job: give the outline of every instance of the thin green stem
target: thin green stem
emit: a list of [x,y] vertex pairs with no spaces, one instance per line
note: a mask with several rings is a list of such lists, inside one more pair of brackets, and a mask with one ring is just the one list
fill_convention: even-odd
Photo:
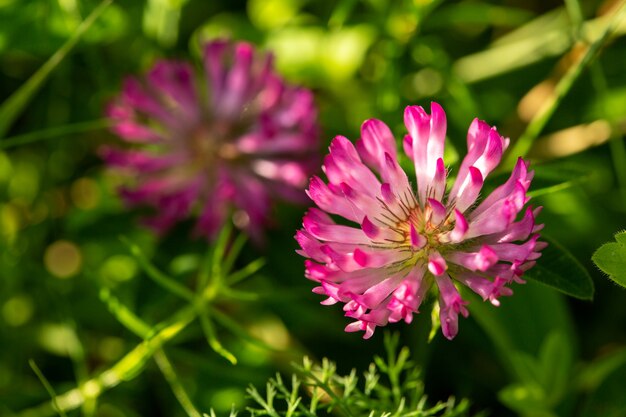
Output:
[[206,313],[199,315],[202,328],[205,334],[205,336],[210,347],[217,353],[234,365],[238,364],[237,363],[237,358],[230,352],[225,348],[217,338],[215,330],[207,314]]
[[[215,244],[207,252],[202,262],[198,277],[198,284],[196,291],[199,297],[205,300],[212,300],[217,294],[222,286],[223,276],[224,272],[223,265],[232,230],[232,225],[228,222],[222,229],[219,234]],[[228,261],[228,256],[226,258]]]
[[200,267],[198,274],[198,281],[196,291],[196,293],[201,293],[206,287],[208,283],[211,276],[212,268],[213,250],[210,246],[206,253],[201,262]]
[[189,417],[202,417],[201,413],[196,409],[178,377],[174,368],[165,353],[163,349],[158,349],[154,355],[154,359],[170,386],[176,398]]
[[543,195],[555,193],[572,187],[579,182],[573,180],[571,181],[567,181],[547,187],[541,188],[537,190],[529,191],[527,194],[528,197],[536,198],[537,197]]
[[242,291],[233,289],[229,287],[221,287],[219,295],[226,299],[231,299],[241,301],[257,301],[261,296],[259,293],[255,292]]
[[[144,368],[149,359],[154,357],[184,409],[191,417],[199,417],[199,413],[191,404],[188,396],[177,378],[173,368],[162,351],[163,346],[189,325],[196,317],[200,317],[200,321],[207,340],[212,349],[235,365],[237,361],[234,355],[224,348],[217,338],[215,329],[209,318],[209,310],[207,304],[217,296],[221,288],[221,279],[213,291],[201,291],[196,295],[159,271],[146,258],[138,246],[124,239],[133,254],[150,277],[164,287],[188,300],[190,304],[182,308],[168,320],[151,327],[110,294],[109,290],[102,289],[100,296],[120,323],[144,340],[109,369],[90,379],[81,382],[79,386],[60,395],[53,395],[53,401],[25,410],[18,414],[19,417],[49,417],[54,415],[57,410],[62,413],[76,409],[90,400],[97,398],[101,393],[137,376]],[[211,258],[216,262],[221,262],[228,240],[229,231],[225,231],[215,251],[211,253]],[[215,257],[216,252],[222,253]],[[215,282],[209,284],[214,287]]]
[[[76,330],[76,323],[72,320],[70,320],[71,324],[70,326],[71,330],[74,334],[77,341],[76,348],[68,350],[69,355],[73,361],[77,382],[79,386],[89,379],[89,374],[85,350]],[[94,415],[97,408],[97,398],[91,398],[83,403],[81,410],[84,417],[90,417]]]
[[281,352],[281,350],[269,345],[263,341],[250,335],[245,328],[240,325],[237,321],[232,319],[217,309],[210,306],[208,307],[212,316],[218,324],[229,330],[235,335],[239,337],[243,340],[255,346],[274,352]]
[[216,290],[221,286],[224,272],[222,266],[222,262],[227,251],[227,246],[230,241],[232,232],[232,225],[228,222],[221,231],[216,242],[212,256],[212,261],[211,276],[212,280],[211,285]]
[[232,269],[236,260],[248,238],[243,234],[239,234],[235,239],[228,251],[228,253],[225,258],[222,267],[224,275],[228,275]]
[[112,2],[112,0],[103,0],[79,26],[71,36],[40,68],[6,100],[0,106],[0,138],[4,137],[13,123],[25,108],[28,103],[51,73],[63,60],[102,13]]
[[44,140],[58,138],[75,134],[89,132],[106,128],[110,126],[111,122],[107,119],[100,119],[98,120],[82,122],[59,126],[11,137],[0,141],[0,149],[6,149]]
[[[149,339],[152,332],[150,326],[132,312],[132,311],[111,295],[108,289],[103,288],[101,291],[101,297],[107,304],[111,312],[118,320],[123,325],[129,330],[138,336],[144,339]],[[180,404],[190,417],[202,417],[193,405],[188,395],[178,377],[172,365],[164,352],[163,348],[158,348],[154,354],[154,359]]]
[[86,381],[78,387],[70,390],[59,396],[55,396],[56,408],[53,401],[45,403],[39,406],[25,410],[18,414],[19,417],[49,417],[54,415],[57,409],[65,412],[73,410],[79,407],[89,398],[96,398],[103,392],[118,385],[122,382],[133,379],[141,372],[152,355],[166,343],[180,333],[190,323],[196,318],[196,308],[188,305],[177,312],[172,319],[163,324],[163,328],[151,338],[142,342],[110,368],[97,376]]
[[189,302],[193,302],[195,298],[194,293],[189,289],[176,281],[162,272],[151,263],[143,253],[139,246],[133,243],[125,237],[121,237],[121,239],[129,248],[132,254],[139,263],[144,272],[156,283],[165,289]]
[[102,288],[100,291],[100,298],[106,305],[111,313],[118,321],[121,324],[129,331],[143,339],[149,339],[153,331],[150,326],[146,323],[127,307],[111,294],[109,288]]
[[586,51],[578,61],[573,65],[569,69],[559,81],[555,88],[553,96],[548,100],[544,102],[530,122],[524,132],[511,148],[504,162],[503,167],[508,169],[515,165],[517,158],[526,156],[534,141],[544,128],[564,98],[582,73],[583,69],[590,63],[597,54],[601,47],[606,43],[617,26],[624,13],[626,3],[623,3],[617,10],[606,26],[602,34],[597,40],[587,47]]
[[348,406],[343,399],[338,396],[330,385],[321,380],[315,373],[311,372],[304,375],[309,378],[315,382],[315,386],[323,390],[339,407],[346,415],[350,417],[355,417]]
[[258,258],[247,265],[241,269],[228,276],[226,280],[229,285],[233,285],[245,279],[259,271],[265,264],[265,258]]
[[29,364],[32,369],[48,393],[51,398],[52,403],[56,412],[62,417],[67,417],[63,409],[60,408],[57,400],[57,396],[52,386],[39,368],[36,364],[34,360],[29,359]]

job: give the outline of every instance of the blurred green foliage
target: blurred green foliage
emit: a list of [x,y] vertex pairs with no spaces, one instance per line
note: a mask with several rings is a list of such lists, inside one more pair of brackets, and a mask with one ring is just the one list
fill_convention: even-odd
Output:
[[[536,173],[532,204],[545,206],[541,216],[547,232],[589,270],[596,287],[594,302],[570,299],[535,281],[514,288],[515,294],[497,310],[472,298],[470,318],[462,322],[460,335],[451,343],[438,337],[428,344],[429,318],[422,314],[411,326],[395,325],[423,371],[424,390],[434,401],[451,396],[471,399],[471,408],[500,416],[626,416],[624,371],[626,338],[626,292],[606,279],[590,260],[595,250],[625,227],[626,201],[626,59],[624,2],[608,0],[564,1],[316,0],[239,0],[235,1],[165,0],[99,2],[90,0],[0,0],[0,189],[0,415],[40,416],[54,414],[46,390],[28,364],[31,358],[57,393],[80,393],[79,409],[67,414],[105,417],[172,416],[191,414],[182,395],[199,411],[225,413],[247,405],[246,386],[259,385],[306,353],[312,358],[329,357],[343,374],[353,368],[365,370],[373,355],[384,352],[382,332],[367,342],[342,330],[346,322],[339,309],[321,308],[303,276],[302,259],[294,254],[293,232],[298,226],[304,208],[278,206],[279,226],[271,232],[265,250],[245,244],[231,266],[252,275],[210,312],[214,327],[194,321],[178,333],[155,359],[134,362],[106,393],[88,382],[122,362],[145,342],[129,329],[150,328],[171,318],[184,301],[156,283],[152,272],[159,271],[182,288],[195,288],[207,249],[206,242],[190,239],[186,224],[159,240],[137,224],[138,212],[126,210],[114,194],[121,179],[104,170],[95,152],[101,144],[115,142],[101,117],[105,103],[119,90],[124,75],[142,72],[159,56],[199,59],[199,42],[219,36],[245,39],[274,52],[279,70],[291,81],[314,89],[319,106],[325,146],[336,133],[355,139],[362,121],[373,116],[389,123],[400,138],[403,106],[438,101],[448,110],[448,164],[464,154],[466,129],[474,117],[485,119],[514,141],[523,135]],[[601,249],[593,260],[619,283],[624,266],[623,258]],[[563,278],[582,283],[578,266],[569,265]],[[103,8],[88,26],[83,23],[97,7]],[[231,354],[239,360],[235,367],[222,357]],[[609,249],[623,250],[619,236]],[[139,251],[130,249],[119,236],[124,235]],[[76,402],[75,395],[59,398]]]

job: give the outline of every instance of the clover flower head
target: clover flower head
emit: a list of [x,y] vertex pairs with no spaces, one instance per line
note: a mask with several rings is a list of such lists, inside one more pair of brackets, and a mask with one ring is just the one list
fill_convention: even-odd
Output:
[[317,115],[311,91],[286,84],[273,70],[272,55],[257,53],[251,44],[216,39],[203,47],[203,71],[198,74],[190,63],[178,61],[158,61],[142,79],[131,77],[126,80],[122,91],[108,107],[107,114],[112,123],[112,131],[132,146],[125,149],[105,147],[100,152],[109,166],[126,174],[130,182],[121,189],[122,198],[131,206],[151,206],[155,213],[144,221],[161,234],[186,217],[197,218],[195,230],[197,234],[212,238],[231,214],[235,224],[257,239],[261,239],[263,226],[269,222],[272,198],[278,196],[292,201],[306,199],[302,190],[316,163],[317,137]]
[[[496,129],[477,119],[472,122],[467,135],[468,152],[461,163],[452,187],[446,192],[447,170],[443,160],[446,125],[445,111],[436,103],[432,103],[430,115],[420,106],[406,107],[404,121],[409,134],[404,137],[403,149],[415,166],[415,184],[411,183],[399,164],[395,138],[383,122],[373,119],[365,121],[361,128],[361,139],[354,144],[344,137],[338,136],[331,143],[323,164],[327,182],[312,176],[307,193],[319,208],[311,208],[303,218],[303,227],[295,236],[301,248],[298,252],[305,257],[306,277],[320,284],[313,291],[327,297],[323,304],[343,303],[345,315],[355,320],[346,326],[346,331],[364,331],[364,338],[371,337],[376,327],[403,320],[409,324],[429,293],[438,294],[439,318],[444,336],[451,340],[458,333],[458,315],[468,316],[467,303],[460,295],[458,285],[464,285],[497,307],[500,297],[513,294],[508,284],[524,282],[521,277],[526,270],[533,266],[546,244],[538,240],[541,227],[535,220],[541,209],[524,208],[529,199],[527,192],[533,176],[526,161],[519,159],[509,179],[477,203],[485,178],[499,163],[510,140],[501,136]],[[337,223],[331,215],[353,222],[354,226]]]

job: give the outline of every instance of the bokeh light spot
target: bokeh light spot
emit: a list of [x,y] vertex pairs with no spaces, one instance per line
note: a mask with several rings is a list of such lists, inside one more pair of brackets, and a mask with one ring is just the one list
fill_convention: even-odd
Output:
[[438,93],[442,89],[443,85],[443,78],[439,72],[431,68],[424,68],[418,72],[414,75],[413,80],[414,87],[417,92],[419,96],[432,96]]
[[249,328],[250,333],[268,345],[279,350],[285,350],[290,344],[290,337],[289,333],[281,321],[274,318],[266,318],[257,322]]
[[297,0],[250,0],[248,3],[248,14],[251,21],[254,25],[262,29],[267,30],[275,29],[285,25],[297,14],[299,5]]
[[47,323],[42,326],[39,333],[39,343],[44,349],[53,354],[60,356],[67,356],[72,357],[76,355],[82,348],[74,329],[64,324],[55,324]]
[[0,238],[10,243],[13,241],[20,226],[20,217],[17,209],[13,205],[7,204],[5,205],[0,205]]
[[33,163],[25,162],[16,165],[9,183],[9,196],[13,199],[22,199],[30,203],[34,200],[39,190],[39,171]]
[[5,302],[2,308],[2,316],[4,320],[9,326],[16,327],[24,325],[32,318],[34,311],[34,306],[30,297],[22,295],[16,295]]
[[12,165],[8,156],[4,152],[0,152],[0,184],[5,182],[10,178],[12,170]]
[[132,257],[125,255],[114,255],[107,259],[101,268],[100,273],[104,279],[119,282],[127,281],[133,278],[137,272],[137,263]]
[[44,256],[44,264],[49,273],[58,278],[69,278],[75,275],[80,271],[82,264],[82,256],[79,248],[73,243],[62,239],[51,244],[46,250]]
[[95,208],[98,204],[100,200],[100,192],[97,184],[93,179],[87,178],[80,178],[72,184],[70,192],[73,204],[80,209],[85,210],[89,210]]
[[226,412],[232,410],[233,408],[238,409],[245,401],[245,396],[241,389],[235,388],[228,388],[217,391],[211,398],[210,406],[218,412]]
[[99,341],[98,346],[98,351],[99,355],[103,360],[108,361],[113,361],[119,358],[124,352],[124,339],[117,337],[106,337]]

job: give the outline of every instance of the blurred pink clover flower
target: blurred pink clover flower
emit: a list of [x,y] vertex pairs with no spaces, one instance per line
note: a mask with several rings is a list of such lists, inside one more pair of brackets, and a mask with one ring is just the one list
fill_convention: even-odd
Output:
[[129,182],[119,190],[128,206],[150,206],[155,213],[144,222],[161,235],[182,219],[196,218],[195,234],[211,239],[231,215],[235,224],[257,240],[262,239],[263,228],[270,222],[271,203],[275,196],[292,201],[307,201],[303,191],[307,180],[317,164],[318,138],[317,114],[312,91],[288,85],[274,72],[272,55],[258,53],[249,43],[215,40],[203,46],[203,72],[197,73],[189,62],[163,60],[156,62],[144,78],[129,77],[125,80],[122,91],[110,104],[106,112],[112,123],[112,131],[131,145],[125,149],[103,147],[100,154],[108,165],[126,176]]

